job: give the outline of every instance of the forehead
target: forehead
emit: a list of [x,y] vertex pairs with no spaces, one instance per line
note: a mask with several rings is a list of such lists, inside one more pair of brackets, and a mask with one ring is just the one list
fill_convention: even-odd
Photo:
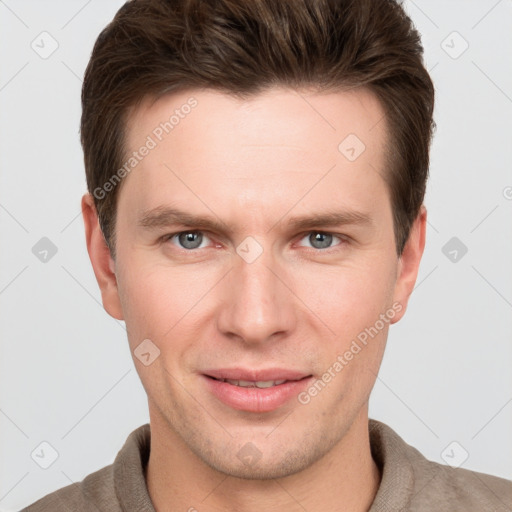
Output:
[[[158,143],[166,142],[162,139],[190,138],[189,143],[201,136],[201,143],[213,142],[217,145],[249,143],[268,143],[274,146],[296,142],[306,149],[311,150],[310,138],[313,132],[317,132],[316,143],[323,141],[330,144],[332,151],[340,150],[335,142],[341,141],[349,134],[357,136],[364,144],[369,143],[372,147],[383,141],[386,125],[384,111],[379,101],[372,92],[364,88],[342,91],[321,93],[280,87],[273,87],[263,92],[243,99],[212,89],[192,89],[165,95],[157,99],[149,97],[142,100],[135,108],[131,109],[127,118],[126,142],[129,149],[136,148],[138,143],[149,135]],[[229,133],[237,137],[226,140],[223,133]]]
[[145,208],[166,202],[178,188],[189,194],[195,190],[217,202],[222,194],[236,196],[239,203],[256,208],[289,195],[290,199],[302,193],[331,169],[336,168],[323,182],[324,194],[333,186],[343,185],[350,194],[363,193],[372,194],[384,169],[386,126],[384,112],[379,101],[370,91],[363,89],[324,93],[278,88],[274,88],[244,100],[215,90],[188,90],[166,95],[157,100],[147,99],[129,114],[126,137],[127,157],[145,146],[152,147],[136,163],[136,167],[124,180],[133,181],[131,199],[134,207]]

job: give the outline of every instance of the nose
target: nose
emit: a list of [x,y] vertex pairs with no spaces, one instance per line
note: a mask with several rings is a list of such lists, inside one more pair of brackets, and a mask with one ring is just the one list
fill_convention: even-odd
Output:
[[217,318],[217,327],[224,335],[249,345],[262,344],[268,341],[274,342],[292,333],[296,324],[296,316],[295,297],[288,287],[289,283],[282,266],[277,263],[269,251],[265,251],[254,261],[249,263],[241,257],[234,255],[234,264],[223,283],[221,303]]

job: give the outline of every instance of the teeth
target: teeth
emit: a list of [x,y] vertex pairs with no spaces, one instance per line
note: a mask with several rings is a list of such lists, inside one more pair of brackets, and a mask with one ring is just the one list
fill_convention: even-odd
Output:
[[285,382],[285,380],[269,381],[251,381],[239,380],[223,379],[223,381],[238,386],[243,387],[247,387],[268,388],[274,386],[279,385]]

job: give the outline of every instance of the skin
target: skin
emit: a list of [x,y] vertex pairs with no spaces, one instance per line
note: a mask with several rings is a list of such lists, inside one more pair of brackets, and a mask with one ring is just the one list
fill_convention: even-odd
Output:
[[[387,127],[380,102],[366,89],[329,93],[275,88],[243,101],[212,90],[188,90],[143,103],[128,116],[127,147],[136,150],[160,123],[193,96],[199,104],[125,177],[118,200],[116,262],[112,259],[99,227],[92,197],[86,193],[82,201],[88,251],[101,290],[104,307],[112,317],[125,321],[132,353],[143,340],[150,339],[161,353],[148,367],[134,356],[134,363],[148,396],[151,431],[151,450],[147,471],[147,486],[157,511],[359,511],[369,510],[381,477],[371,456],[368,431],[368,399],[378,373],[390,325],[402,318],[415,283],[425,240],[426,210],[422,207],[400,258],[396,253],[389,191],[383,178]],[[305,406],[294,399],[274,411],[262,413],[235,410],[220,401],[205,388],[202,371],[212,368],[233,367],[256,368],[282,367],[303,371],[319,380],[364,329],[371,326],[394,305],[401,309],[357,355]],[[200,248],[186,249],[170,234],[204,229],[179,224],[150,229],[137,226],[143,212],[165,205],[220,221],[222,229],[204,232]],[[291,218],[329,211],[360,212],[370,221],[332,226],[318,225],[297,232],[287,224]],[[348,134],[356,134],[367,148],[354,162],[349,161],[337,148]],[[250,264],[235,249],[249,236],[255,238],[264,252]],[[236,454],[249,441],[262,455],[254,465],[244,465]],[[313,235],[318,231],[335,234],[329,247],[318,248]]]

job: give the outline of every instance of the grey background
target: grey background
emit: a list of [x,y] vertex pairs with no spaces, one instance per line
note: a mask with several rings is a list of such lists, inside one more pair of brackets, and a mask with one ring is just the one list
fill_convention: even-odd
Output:
[[[105,314],[86,250],[79,201],[86,188],[78,135],[81,79],[95,38],[121,5],[121,0],[0,1],[0,383],[0,511],[13,511],[112,462],[131,430],[148,421],[146,397],[131,360],[124,325]],[[512,341],[512,223],[512,2],[508,0],[408,0],[405,5],[422,35],[427,63],[437,90],[436,120],[438,127],[432,151],[431,177],[426,200],[429,216],[427,247],[416,288],[405,318],[391,329],[385,359],[371,399],[370,416],[387,423],[431,460],[512,478]],[[58,251],[41,260],[47,241],[39,242],[46,236]],[[49,442],[59,456],[47,470],[39,466],[51,461],[51,448],[40,443]],[[59,47],[49,56],[38,53],[51,51],[54,39]]]

